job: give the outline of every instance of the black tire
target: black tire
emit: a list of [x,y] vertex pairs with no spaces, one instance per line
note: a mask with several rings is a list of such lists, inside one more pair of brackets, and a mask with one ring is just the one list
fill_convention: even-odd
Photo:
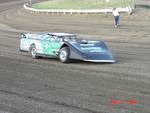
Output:
[[59,58],[60,62],[65,63],[69,63],[70,61],[70,52],[69,47],[62,47],[59,52]]
[[30,49],[30,53],[33,59],[37,59],[38,57],[36,51],[36,46],[35,45],[31,45]]

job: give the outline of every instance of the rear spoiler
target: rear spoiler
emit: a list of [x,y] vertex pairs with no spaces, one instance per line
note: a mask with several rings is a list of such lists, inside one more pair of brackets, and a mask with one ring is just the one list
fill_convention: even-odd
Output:
[[21,38],[26,38],[26,33],[21,33],[20,36],[21,34]]

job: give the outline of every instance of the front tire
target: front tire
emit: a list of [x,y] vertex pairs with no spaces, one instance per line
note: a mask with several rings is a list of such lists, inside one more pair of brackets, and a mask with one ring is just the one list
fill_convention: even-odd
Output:
[[38,58],[37,54],[37,50],[35,45],[31,45],[30,52],[31,55],[33,59],[37,59]]
[[59,52],[59,58],[60,62],[65,63],[69,63],[70,61],[70,52],[69,47],[62,47]]

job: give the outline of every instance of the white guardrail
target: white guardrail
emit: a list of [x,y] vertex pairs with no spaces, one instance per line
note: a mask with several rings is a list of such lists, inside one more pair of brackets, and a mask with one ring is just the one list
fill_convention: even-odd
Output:
[[[112,12],[112,8],[106,9],[37,9],[29,7],[29,5],[27,2],[25,5],[24,3],[24,8],[27,10],[35,12],[44,13],[65,13],[63,14],[69,13],[71,14],[76,13],[80,13],[78,14],[82,13],[86,14],[93,13],[111,13]],[[116,9],[120,12],[126,12],[130,14],[131,12],[132,14],[132,9],[129,7],[125,7],[127,8],[118,8]]]

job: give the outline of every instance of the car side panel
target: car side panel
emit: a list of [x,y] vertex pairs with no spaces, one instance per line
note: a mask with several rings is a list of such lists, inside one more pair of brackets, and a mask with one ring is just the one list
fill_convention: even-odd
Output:
[[20,43],[20,50],[27,51],[29,51],[29,46],[30,40],[26,38],[21,38]]
[[56,56],[55,51],[58,51],[61,46],[61,43],[57,41],[50,41],[42,40],[41,43],[43,54],[48,55]]
[[37,40],[29,38],[21,38],[20,45],[20,50],[26,51],[30,51],[30,46],[33,44],[36,46],[37,52],[38,53],[42,54],[43,53],[42,48],[40,41],[41,40]]

